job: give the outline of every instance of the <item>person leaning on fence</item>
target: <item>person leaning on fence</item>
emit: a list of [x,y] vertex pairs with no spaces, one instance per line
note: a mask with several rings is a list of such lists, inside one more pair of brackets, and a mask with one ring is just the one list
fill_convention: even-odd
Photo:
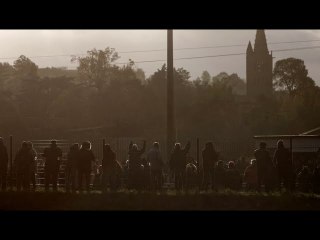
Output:
[[159,147],[159,143],[154,141],[153,146],[149,151],[147,155],[147,162],[149,162],[151,166],[151,176],[152,188],[155,190],[161,190],[162,186],[162,172],[164,165]]
[[212,191],[214,188],[214,168],[218,160],[218,154],[215,150],[212,142],[207,142],[209,143],[206,143],[205,147],[202,152],[203,166],[203,172],[202,187],[206,192],[208,188],[208,186],[210,183],[211,181],[211,185]]
[[91,179],[92,165],[95,161],[95,157],[92,150],[91,149],[91,143],[88,141],[82,143],[81,149],[79,150],[78,165],[77,163],[78,169],[78,177],[79,191],[82,192],[82,183],[83,177],[85,177],[85,181],[86,191],[89,192],[90,190],[90,183]]
[[63,158],[62,157],[62,151],[57,145],[56,141],[52,140],[50,145],[51,146],[44,149],[44,153],[42,154],[45,159],[45,190],[48,191],[49,189],[49,184],[51,183],[54,191],[57,191],[57,185],[58,175],[60,164],[59,159]]
[[191,146],[191,142],[188,142],[185,147],[185,148],[182,149],[180,143],[176,143],[172,152],[170,160],[170,166],[172,173],[173,171],[175,182],[175,189],[179,191],[183,189],[185,184],[185,180],[186,162],[186,156],[189,151]]
[[36,188],[36,163],[37,153],[35,149],[33,147],[33,143],[30,141],[27,142],[30,153],[31,151],[32,157],[32,161],[30,165],[30,179],[32,183],[33,188],[34,192]]
[[33,155],[29,148],[28,143],[24,141],[21,147],[17,153],[15,157],[15,161],[14,162],[16,171],[17,191],[21,191],[22,186],[24,191],[28,191],[30,188],[30,172],[31,166],[33,163]]
[[68,151],[67,157],[66,170],[65,168],[66,174],[66,191],[68,192],[70,192],[70,186],[73,193],[76,189],[75,182],[76,184],[76,178],[77,162],[79,155],[79,145],[78,143],[74,143],[70,148],[69,153]]
[[145,142],[144,140],[142,149],[138,149],[138,148],[137,144],[133,144],[133,142],[130,142],[128,155],[129,157],[129,178],[128,180],[129,188],[140,189],[142,188],[143,182],[142,183],[143,177],[143,169],[141,156],[144,154],[146,147],[146,140]]
[[277,141],[277,148],[274,154],[273,161],[278,173],[278,186],[280,190],[281,188],[281,183],[283,182],[286,189],[291,191],[292,189],[293,191],[293,167],[291,159],[290,152],[285,148],[282,140]]
[[225,188],[226,175],[226,171],[224,167],[224,162],[221,160],[219,160],[216,165],[214,171],[214,188],[217,192],[217,190],[221,190]]
[[5,147],[3,139],[4,138],[0,137],[0,176],[1,190],[4,191],[6,190],[7,186],[7,180],[8,162],[8,155],[6,145]]
[[235,164],[233,161],[229,161],[228,164],[228,170],[227,168],[225,178],[226,188],[237,191],[241,189],[242,183],[242,179],[239,171],[235,168]]
[[103,178],[102,183],[103,190],[106,190],[108,185],[109,185],[111,191],[115,191],[119,188],[121,184],[121,180],[122,168],[120,164],[116,159],[116,153],[112,150],[110,145],[105,143],[103,151],[104,152],[102,162],[102,180]]
[[258,184],[257,167],[257,163],[256,159],[252,159],[249,166],[245,169],[243,179],[244,183],[245,181],[246,186],[246,190],[250,191],[252,190],[257,191],[258,189]]
[[265,189],[268,192],[270,189],[270,184],[268,176],[270,175],[270,171],[272,168],[272,161],[270,156],[266,148],[266,144],[265,142],[261,142],[259,145],[259,149],[257,149],[254,151],[254,155],[257,162],[258,190],[259,192],[263,183],[265,187]]

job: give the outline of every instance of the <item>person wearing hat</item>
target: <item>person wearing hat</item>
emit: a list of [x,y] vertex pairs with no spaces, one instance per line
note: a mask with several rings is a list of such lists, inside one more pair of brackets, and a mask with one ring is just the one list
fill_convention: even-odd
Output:
[[49,184],[51,183],[54,191],[57,191],[57,181],[60,164],[59,161],[62,157],[62,151],[57,145],[56,140],[52,140],[50,145],[51,146],[44,149],[43,157],[45,158],[45,190],[48,191],[49,189]]

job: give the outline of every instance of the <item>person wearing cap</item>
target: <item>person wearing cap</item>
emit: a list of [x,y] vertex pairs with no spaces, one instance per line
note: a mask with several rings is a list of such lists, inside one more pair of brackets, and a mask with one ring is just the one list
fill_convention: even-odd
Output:
[[45,148],[44,151],[43,156],[45,159],[45,190],[48,191],[50,183],[52,184],[54,192],[55,191],[57,191],[57,181],[60,164],[59,161],[62,157],[62,151],[57,145],[56,141],[52,139],[50,147]]
[[8,162],[8,155],[6,145],[5,147],[3,139],[4,138],[0,137],[0,178],[1,190],[4,191],[6,190],[7,186],[7,180]]

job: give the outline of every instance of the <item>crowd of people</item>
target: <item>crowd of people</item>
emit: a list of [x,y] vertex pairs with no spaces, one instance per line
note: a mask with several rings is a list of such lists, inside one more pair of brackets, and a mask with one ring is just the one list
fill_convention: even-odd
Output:
[[[190,141],[184,147],[179,143],[175,143],[167,164],[162,158],[159,142],[154,142],[151,148],[146,153],[146,140],[140,149],[137,144],[130,143],[128,151],[128,160],[122,165],[117,159],[116,154],[108,143],[103,146],[103,157],[100,162],[96,158],[91,148],[91,143],[87,141],[80,144],[76,143],[71,146],[68,152],[65,170],[65,191],[91,191],[91,173],[96,169],[93,184],[104,191],[110,190],[115,191],[124,186],[130,189],[159,191],[163,189],[164,181],[164,172],[167,172],[174,182],[174,188],[178,191],[186,191],[194,187],[204,191],[212,190],[217,191],[225,189],[269,192],[282,190],[320,193],[320,165],[318,164],[312,170],[305,164],[297,174],[294,170],[291,153],[284,145],[283,141],[279,140],[272,158],[265,143],[261,142],[259,148],[255,150],[249,164],[243,156],[238,161],[222,161],[212,142],[207,142],[202,152],[202,160],[200,165],[187,155],[191,147]],[[16,191],[27,191],[36,189],[36,161],[37,153],[31,142],[24,141],[15,156],[13,166],[16,178]],[[58,176],[62,151],[57,145],[56,141],[52,140],[50,145],[40,154],[45,160],[44,170],[45,174],[45,190],[48,191],[51,184],[53,191],[57,191]],[[0,178],[2,191],[7,190],[8,168],[8,154],[2,138],[0,138]]]

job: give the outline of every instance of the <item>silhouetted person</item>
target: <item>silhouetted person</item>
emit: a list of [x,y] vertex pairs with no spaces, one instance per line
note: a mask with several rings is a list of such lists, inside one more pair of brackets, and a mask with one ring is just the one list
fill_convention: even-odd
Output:
[[62,151],[57,145],[56,141],[52,139],[50,147],[44,149],[43,157],[45,158],[45,190],[48,191],[49,189],[49,184],[51,183],[54,191],[57,191],[57,181],[59,169],[60,165],[59,160],[62,156]]
[[293,171],[292,161],[291,159],[290,152],[285,148],[282,140],[279,140],[277,144],[277,148],[274,155],[273,160],[274,164],[276,167],[278,174],[278,186],[280,190],[281,188],[281,183],[283,182],[286,189],[291,191],[293,187],[292,185]]
[[236,161],[236,165],[235,168],[238,169],[238,170],[242,176],[244,173],[244,172],[248,165],[246,161],[245,157],[241,156],[243,157],[241,157]]
[[258,178],[257,167],[257,163],[256,159],[252,159],[249,166],[245,169],[244,173],[244,177],[243,179],[246,184],[246,190],[258,190]]
[[186,169],[186,175],[185,179],[186,185],[186,190],[188,190],[192,187],[194,187],[198,185],[198,175],[197,162],[192,158],[189,159],[191,160],[187,162]]
[[146,140],[145,142],[144,140],[142,149],[138,149],[138,148],[137,144],[132,144],[134,143],[130,142],[128,155],[129,157],[129,185],[135,189],[139,189],[140,190],[142,186],[142,177],[144,169],[144,165],[143,167],[142,162],[141,155],[145,152],[146,146]]
[[266,149],[266,144],[265,142],[261,142],[258,149],[255,150],[254,155],[257,162],[258,185],[258,190],[259,192],[261,188],[261,184],[264,184],[265,186],[265,190],[268,192],[270,189],[270,185],[271,185],[269,181],[268,174],[270,174],[270,173],[272,166],[272,161],[268,152]]
[[306,165],[304,165],[301,170],[298,174],[297,177],[298,187],[299,191],[304,192],[309,192],[311,189],[311,183],[312,175],[310,171],[308,166]]
[[153,146],[149,151],[147,155],[147,162],[151,163],[150,164],[151,172],[151,180],[153,189],[157,190],[161,190],[162,184],[162,173],[164,165],[159,147],[159,143],[154,141]]
[[116,154],[111,148],[109,144],[105,144],[104,148],[104,152],[103,156],[102,165],[103,177],[102,175],[103,181],[103,189],[106,190],[108,185],[110,186],[111,191],[113,191],[117,190],[120,186],[122,168],[119,162],[117,162],[116,158]]
[[90,190],[90,180],[92,168],[92,163],[96,162],[95,161],[95,157],[92,150],[91,149],[91,143],[88,141],[84,142],[83,143],[80,150],[79,149],[78,166],[78,176],[79,190],[81,193],[82,189],[83,176],[85,178],[85,182],[86,190],[88,193]]
[[30,169],[29,171],[30,175],[30,179],[32,183],[33,188],[34,192],[36,188],[36,163],[37,153],[35,149],[33,147],[33,143],[29,141],[27,142],[30,153],[31,151],[32,157],[32,161],[30,165]]
[[7,180],[8,162],[8,155],[6,146],[4,144],[3,138],[0,137],[0,176],[1,190],[4,191],[6,190],[7,186]]
[[228,170],[227,168],[225,178],[226,188],[228,188],[232,190],[236,190],[237,191],[241,189],[242,181],[240,173],[236,168],[235,170],[235,163],[232,161],[231,160],[228,164]]
[[313,192],[319,194],[320,192],[320,165],[318,162],[318,164],[315,168],[312,174],[312,184]]
[[186,156],[189,151],[191,146],[190,142],[188,142],[183,150],[180,143],[176,143],[174,147],[174,149],[171,155],[170,163],[170,167],[174,174],[175,182],[175,186],[176,190],[181,190],[184,188],[185,182],[186,161]]
[[214,170],[214,189],[216,190],[220,190],[225,188],[226,172],[225,167],[224,169],[224,164],[222,160],[219,160],[216,165],[216,166]]
[[22,186],[24,191],[28,191],[30,188],[30,172],[31,166],[33,163],[33,155],[29,148],[28,143],[24,141],[21,147],[17,153],[15,158],[15,162],[17,178],[17,191],[21,191]]
[[218,154],[215,150],[212,142],[207,142],[209,143],[206,143],[205,147],[202,152],[203,166],[203,174],[202,187],[206,192],[208,188],[208,186],[211,182],[211,187],[213,190],[214,186],[214,168],[218,160]]
[[70,186],[73,193],[76,189],[76,185],[75,187],[76,182],[76,178],[77,166],[79,154],[79,145],[78,143],[74,143],[70,148],[70,149],[67,155],[66,172],[66,191],[70,191]]

